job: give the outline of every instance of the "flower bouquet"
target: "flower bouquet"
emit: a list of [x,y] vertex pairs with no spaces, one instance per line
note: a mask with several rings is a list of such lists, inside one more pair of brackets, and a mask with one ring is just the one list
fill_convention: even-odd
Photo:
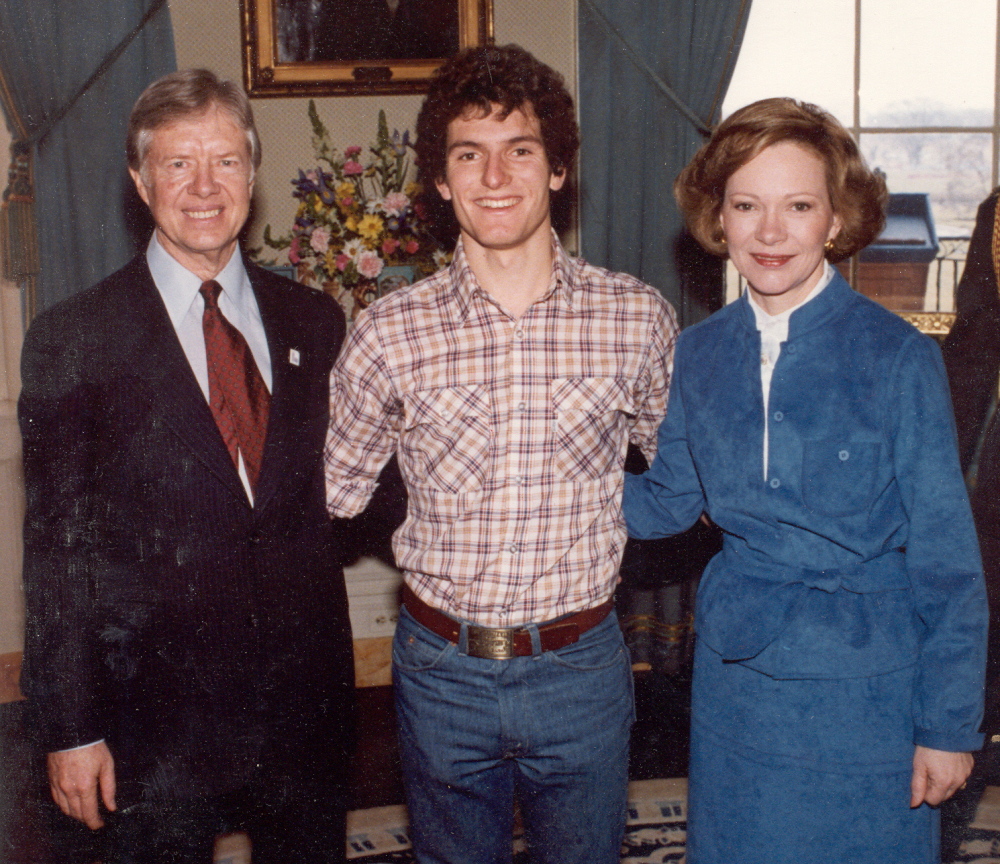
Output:
[[268,248],[285,250],[300,282],[317,286],[336,297],[350,320],[381,295],[431,274],[447,264],[450,256],[429,232],[427,218],[419,200],[420,184],[406,181],[411,168],[409,132],[389,134],[384,110],[379,112],[377,139],[366,162],[362,162],[362,147],[348,146],[342,153],[332,146],[328,131],[320,119],[312,99],[307,109],[313,130],[312,142],[318,167],[303,172],[293,181],[293,197],[300,201],[291,232],[274,238],[268,224],[263,239]]

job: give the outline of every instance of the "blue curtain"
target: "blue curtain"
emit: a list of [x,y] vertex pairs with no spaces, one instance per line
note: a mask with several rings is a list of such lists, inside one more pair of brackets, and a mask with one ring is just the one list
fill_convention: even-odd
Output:
[[722,102],[735,65],[749,13],[750,0],[579,0],[580,116],[581,120],[580,199],[582,254],[593,263],[636,275],[659,289],[676,306],[683,326],[699,321],[721,304],[721,263],[704,255],[683,231],[683,221],[673,200],[672,183],[719,117]]
[[[168,7],[163,0],[0,0],[0,99],[15,139],[12,150],[22,169],[5,192],[4,244],[15,264],[8,263],[8,274],[25,282],[35,276],[32,295],[27,298],[29,312],[38,312],[90,285],[122,266],[136,251],[127,226],[126,209],[132,199],[124,155],[127,118],[132,104],[147,84],[177,67]],[[37,226],[37,249],[31,247],[30,222]],[[33,189],[34,219],[29,214]]]

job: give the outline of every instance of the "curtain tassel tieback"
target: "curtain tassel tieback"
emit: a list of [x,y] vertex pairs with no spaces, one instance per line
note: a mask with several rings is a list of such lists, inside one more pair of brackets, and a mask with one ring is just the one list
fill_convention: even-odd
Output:
[[11,145],[11,160],[8,172],[8,182],[0,208],[0,258],[3,262],[2,275],[7,281],[18,282],[39,272],[39,256],[34,217],[34,197],[32,193],[30,148],[25,142],[14,141]]

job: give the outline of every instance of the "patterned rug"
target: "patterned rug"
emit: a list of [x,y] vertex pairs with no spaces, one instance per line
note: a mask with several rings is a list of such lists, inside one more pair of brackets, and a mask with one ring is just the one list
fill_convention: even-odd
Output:
[[1000,864],[1000,787],[987,786],[978,806],[975,817],[964,833],[964,839],[954,864]]

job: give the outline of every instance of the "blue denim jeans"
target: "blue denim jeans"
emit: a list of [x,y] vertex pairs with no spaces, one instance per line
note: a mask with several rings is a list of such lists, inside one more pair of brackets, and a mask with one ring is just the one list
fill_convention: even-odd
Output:
[[534,656],[504,660],[479,659],[465,654],[466,626],[456,646],[417,624],[404,608],[394,638],[393,674],[404,782],[411,819],[411,838],[419,864],[498,864],[511,862],[514,800],[517,796],[533,864],[618,864],[625,820],[629,734],[634,715],[631,666],[614,613],[574,644],[556,651],[541,652],[533,625]]

